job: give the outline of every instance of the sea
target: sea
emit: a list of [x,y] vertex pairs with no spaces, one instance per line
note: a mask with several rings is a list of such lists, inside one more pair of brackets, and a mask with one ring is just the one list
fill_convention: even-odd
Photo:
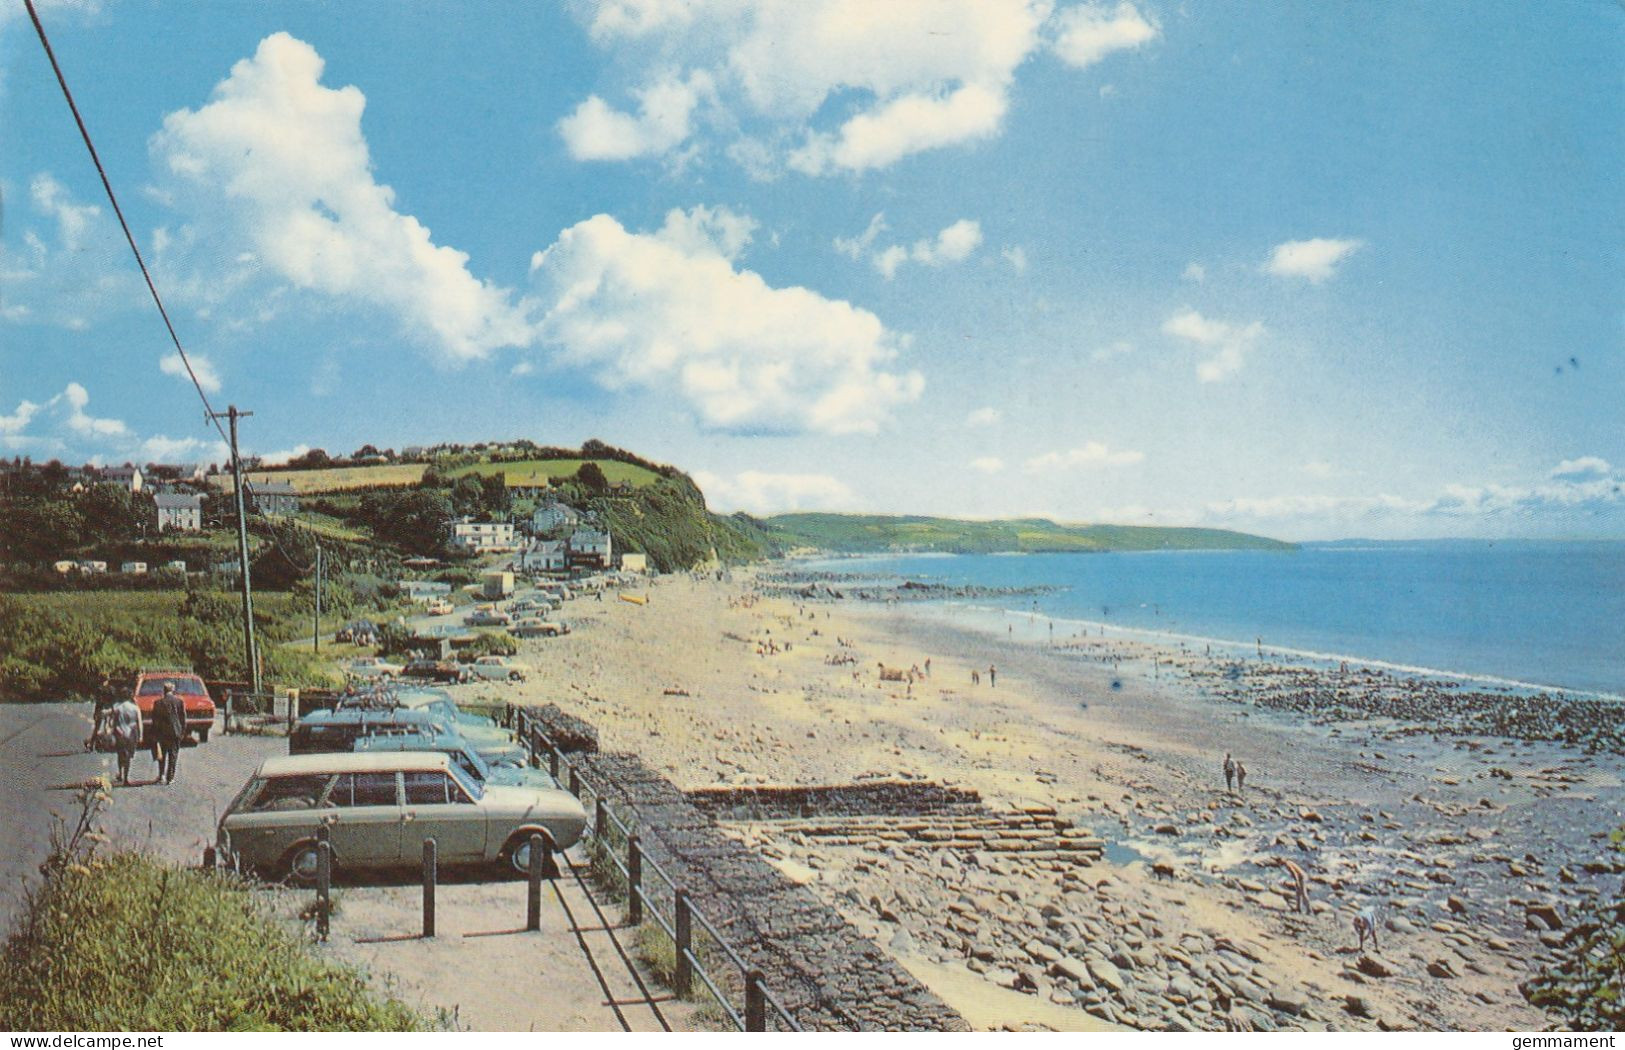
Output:
[[846,573],[878,582],[901,580],[1006,588],[1051,587],[1051,592],[948,600],[952,605],[1024,623],[1024,634],[1053,622],[1056,638],[1084,631],[1148,636],[1249,652],[1259,649],[1316,660],[1350,662],[1522,691],[1541,690],[1625,698],[1625,541],[1440,541],[1308,543],[1287,551],[1181,551],[983,555],[902,554],[829,559],[801,564],[807,570]]

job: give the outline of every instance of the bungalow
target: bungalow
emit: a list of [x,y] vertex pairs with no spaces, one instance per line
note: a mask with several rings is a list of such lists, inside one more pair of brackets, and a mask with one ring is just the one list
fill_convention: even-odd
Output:
[[179,493],[161,492],[154,495],[158,530],[165,531],[197,532],[202,530],[201,496],[193,493]]
[[77,562],[70,560],[60,560],[53,563],[52,567],[55,572],[64,575],[73,571],[79,567]]
[[78,563],[79,571],[84,574],[99,574],[108,572],[108,565],[106,561],[92,560],[83,560]]
[[170,561],[165,564],[164,569],[169,571],[182,573],[183,574],[187,572],[187,562],[183,559],[176,559]]
[[122,562],[120,573],[131,575],[143,575],[147,573],[148,567],[146,562],[136,561]]
[[568,568],[568,554],[565,542],[558,540],[544,540],[532,544],[519,558],[519,568],[524,571],[533,572],[562,572]]
[[299,496],[290,483],[281,481],[259,481],[251,484],[248,490],[253,499],[255,507],[260,513],[271,515],[290,515],[297,514],[299,510]]

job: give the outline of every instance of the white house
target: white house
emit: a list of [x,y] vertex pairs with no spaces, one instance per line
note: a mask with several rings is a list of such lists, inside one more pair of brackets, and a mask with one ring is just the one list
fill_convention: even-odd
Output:
[[581,521],[581,514],[570,506],[550,500],[544,502],[533,511],[531,518],[531,529],[534,534],[543,535],[576,527]]
[[589,568],[606,569],[612,566],[612,552],[610,535],[607,531],[584,527],[574,531],[569,538],[568,562],[572,568]]
[[103,468],[100,473],[101,479],[106,482],[118,485],[133,493],[142,491],[144,483],[144,478],[140,468],[130,465]]
[[548,572],[562,572],[569,566],[565,541],[553,540],[534,542],[520,558],[520,568],[525,571]]
[[86,574],[95,574],[106,573],[109,567],[105,561],[93,560],[83,560],[78,563],[80,572]]
[[137,561],[123,562],[120,570],[122,574],[142,575],[147,573],[148,567],[146,562]]
[[196,532],[202,530],[201,496],[197,494],[159,492],[154,497],[159,531],[177,531]]
[[454,524],[451,545],[459,549],[477,552],[509,551],[518,550],[515,525],[510,522],[477,522],[464,519]]

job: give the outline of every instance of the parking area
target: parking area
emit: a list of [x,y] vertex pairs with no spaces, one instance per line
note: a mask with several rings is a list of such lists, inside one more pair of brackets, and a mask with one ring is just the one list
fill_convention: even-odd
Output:
[[[413,872],[362,882],[340,880],[327,953],[358,966],[396,996],[431,1015],[442,1012],[460,1029],[503,1031],[552,1030],[598,1031],[690,1029],[695,1007],[666,999],[665,990],[648,981],[631,961],[632,931],[618,928],[620,909],[602,905],[583,878],[585,859],[572,855],[560,878],[543,887],[540,932],[526,932],[526,883],[487,871],[448,871],[441,874],[435,939],[421,938],[421,887]],[[9,928],[49,846],[51,813],[71,814],[75,789],[87,779],[112,772],[113,756],[84,751],[89,705],[0,705],[0,812],[5,812],[8,849],[0,852],[0,913]],[[132,772],[135,786],[116,788],[103,825],[113,846],[139,849],[177,864],[199,864],[220,814],[262,759],[287,751],[284,738],[215,734],[206,745],[184,749],[174,785],[149,784],[155,769],[149,754],[137,754]],[[293,923],[314,898],[309,890],[278,887],[264,891],[269,908]]]

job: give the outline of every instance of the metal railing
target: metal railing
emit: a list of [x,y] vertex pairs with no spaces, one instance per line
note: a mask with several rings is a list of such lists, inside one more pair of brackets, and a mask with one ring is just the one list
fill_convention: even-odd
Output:
[[736,1029],[751,1032],[804,1030],[769,987],[762,973],[747,962],[665,868],[643,850],[637,827],[640,823],[637,807],[622,799],[619,813],[606,792],[581,774],[581,770],[561,752],[524,707],[507,706],[503,723],[515,731],[537,764],[545,762],[553,778],[588,806],[592,818],[583,834],[595,856],[609,862],[616,876],[612,880],[625,891],[627,923],[635,927],[651,920],[674,946],[673,989],[682,999],[694,996],[696,980]]

